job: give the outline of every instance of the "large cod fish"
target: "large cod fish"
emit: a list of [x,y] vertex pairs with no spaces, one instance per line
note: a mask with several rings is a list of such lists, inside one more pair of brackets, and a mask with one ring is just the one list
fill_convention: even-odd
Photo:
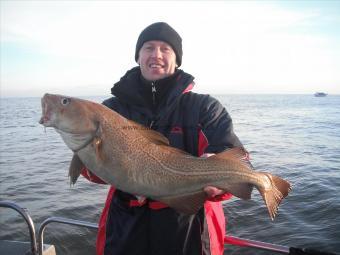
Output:
[[169,146],[168,140],[161,134],[129,120],[103,105],[89,101],[60,95],[45,94],[42,99],[42,115],[40,123],[46,127],[54,127],[66,144],[74,153],[69,172],[73,184],[77,179],[84,165],[88,169],[103,180],[119,189],[129,193],[144,196],[162,202],[180,212],[188,214],[196,213],[203,205],[207,197],[204,188],[210,186],[220,189],[242,199],[250,199],[253,187],[257,188],[262,196],[272,220],[275,216],[279,205],[282,199],[287,196],[290,190],[290,183],[276,176],[266,173],[253,171],[242,159],[245,151],[241,148],[234,148],[207,158],[198,158],[178,149]]

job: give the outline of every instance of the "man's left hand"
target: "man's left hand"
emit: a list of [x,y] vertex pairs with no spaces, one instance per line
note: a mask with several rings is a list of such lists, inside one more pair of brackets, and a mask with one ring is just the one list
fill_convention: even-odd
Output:
[[204,191],[207,195],[208,199],[215,198],[215,197],[223,194],[226,193],[226,192],[215,187],[211,186],[208,186],[204,188]]
[[[204,188],[204,192],[206,193],[208,199],[211,200],[215,200],[217,201],[221,199],[222,200],[227,199],[231,197],[231,194],[228,193],[224,191],[213,186],[208,186]],[[203,158],[207,158],[216,154],[212,153],[205,153],[199,157]]]

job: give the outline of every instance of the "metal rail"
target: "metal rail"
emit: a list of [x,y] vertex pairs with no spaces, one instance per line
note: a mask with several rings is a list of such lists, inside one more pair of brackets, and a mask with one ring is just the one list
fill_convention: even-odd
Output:
[[257,241],[245,239],[243,239],[231,236],[225,236],[224,241],[225,244],[229,244],[239,246],[255,248],[264,250],[271,251],[279,253],[288,254],[290,253],[290,247],[284,246],[268,243]]
[[50,217],[41,223],[41,224],[38,231],[38,254],[41,255],[43,254],[43,234],[45,229],[48,224],[53,223],[59,223],[64,224],[77,226],[90,228],[93,229],[98,229],[98,224],[82,221],[69,219],[60,217]]
[[[287,254],[289,254],[289,247],[278,245],[262,242],[244,239],[239,238],[231,236],[226,236],[224,240],[225,244],[229,244],[234,245],[255,248],[270,251]],[[41,225],[38,231],[38,247],[39,255],[42,255],[43,249],[43,232],[47,225],[53,222],[55,223],[59,223],[78,226],[85,227],[93,229],[98,229],[98,224],[83,221],[75,220],[59,217],[52,217],[45,220]]]
[[26,208],[22,208],[13,202],[7,201],[0,201],[0,207],[8,208],[13,209],[19,213],[24,219],[26,222],[27,223],[30,235],[31,251],[33,255],[37,254],[37,247],[35,230],[33,221],[29,215]]
[[[35,231],[33,222],[26,209],[20,207],[13,202],[7,201],[0,201],[0,207],[10,208],[16,210],[25,220],[28,226],[30,234],[31,242],[31,251],[33,255],[37,254],[42,255],[43,253],[43,234],[45,229],[48,224],[53,223],[58,223],[77,226],[98,230],[98,224],[84,221],[75,220],[59,217],[51,217],[42,222],[39,228],[38,233],[38,238],[36,239]],[[335,253],[322,252],[309,249],[304,249],[284,246],[268,243],[240,238],[232,236],[225,236],[224,243],[233,245],[253,248],[265,250],[280,253],[294,255],[300,254],[327,255],[335,255]],[[38,240],[38,245],[37,244],[36,240]]]

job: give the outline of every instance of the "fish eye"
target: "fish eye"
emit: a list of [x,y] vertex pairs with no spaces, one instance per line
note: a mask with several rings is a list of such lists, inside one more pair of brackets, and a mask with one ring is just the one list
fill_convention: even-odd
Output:
[[61,104],[64,105],[64,106],[69,104],[70,103],[70,99],[68,98],[62,98],[61,100]]

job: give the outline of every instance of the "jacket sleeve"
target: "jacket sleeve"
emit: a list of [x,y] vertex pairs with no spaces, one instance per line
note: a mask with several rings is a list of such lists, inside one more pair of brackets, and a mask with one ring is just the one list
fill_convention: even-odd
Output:
[[[200,122],[202,130],[201,130],[205,137],[206,137],[207,143],[204,153],[215,153],[215,154],[234,147],[244,147],[236,135],[233,130],[233,125],[232,120],[230,116],[226,110],[219,101],[214,98],[210,96],[206,96],[201,108],[200,115]],[[229,199],[233,196],[229,193],[225,193],[209,199],[209,201],[217,202]],[[249,160],[249,155],[248,152],[243,160],[247,161],[251,167]]]
[[210,96],[206,96],[201,107],[200,112],[200,122],[203,132],[207,139],[208,145],[205,149],[204,153],[218,153],[230,148],[237,147],[244,147],[234,132],[232,120],[230,116],[226,110],[219,101],[214,98]]

